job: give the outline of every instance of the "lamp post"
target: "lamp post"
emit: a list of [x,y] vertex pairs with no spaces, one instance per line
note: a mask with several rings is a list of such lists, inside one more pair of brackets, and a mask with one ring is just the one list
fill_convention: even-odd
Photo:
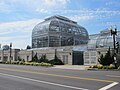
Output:
[[10,65],[11,63],[11,55],[12,43],[10,43]]
[[117,32],[117,28],[115,26],[114,31],[112,27],[110,30],[111,32],[111,36],[113,36],[113,40],[114,52],[114,59],[115,67],[117,67],[117,66],[116,53],[116,38]]
[[117,34],[117,29],[116,27],[114,31],[111,27],[111,31],[110,29],[111,33],[111,36],[113,36],[113,40],[114,52],[115,54],[116,46],[115,43],[116,45],[115,41],[116,43],[115,37]]

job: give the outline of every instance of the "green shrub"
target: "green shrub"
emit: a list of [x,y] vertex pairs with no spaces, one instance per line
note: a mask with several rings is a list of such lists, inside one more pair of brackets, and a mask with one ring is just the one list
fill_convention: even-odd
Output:
[[22,60],[21,62],[20,60],[19,65],[24,65],[25,64]]
[[103,65],[98,65],[98,67],[97,65],[98,69],[102,69],[103,67]]
[[46,55],[42,55],[40,59],[39,60],[40,64],[41,62],[48,63],[49,62],[47,58],[46,60]]
[[89,68],[92,68],[92,66],[89,66]]
[[114,61],[114,55],[111,55],[110,51],[110,47],[109,49],[105,55],[104,57],[103,54],[102,54],[98,60],[98,62],[104,66],[107,66],[113,63]]
[[33,58],[32,56],[32,61],[30,62],[39,62],[39,60],[37,56],[37,52]]
[[38,66],[42,66],[49,67],[53,66],[53,64],[41,62],[41,63],[34,62],[30,62],[18,61],[13,61],[10,63],[10,61],[0,61],[0,63],[8,64],[14,64],[25,65]]
[[43,63],[39,63],[39,66],[44,66],[48,67],[53,66],[53,64],[47,63],[41,62]]
[[25,62],[25,65],[31,65],[30,62]]
[[[108,67],[108,65],[104,66],[100,64],[101,65],[97,65],[89,66],[89,68],[93,68],[104,69],[115,69],[117,68],[112,64],[111,63]],[[120,65],[117,69],[120,70]]]
[[4,64],[6,62],[0,61],[1,64]]
[[6,61],[5,64],[10,64],[10,61]]
[[120,70],[120,66],[119,65],[118,70]]
[[57,65],[64,65],[64,63],[59,59],[53,59],[49,61],[50,64]]
[[[15,64],[17,62],[11,61],[11,64]],[[10,64],[10,63],[9,62],[9,64]]]
[[23,60],[19,57],[18,56],[18,61],[22,61]]
[[115,69],[115,66],[111,64],[108,66],[108,69]]
[[52,64],[48,63],[40,62],[42,63],[30,62],[25,62],[25,65],[38,66],[44,66],[48,67],[53,66]]
[[97,68],[97,65],[93,65],[92,68]]
[[103,66],[102,70],[103,69],[109,69],[109,66]]
[[64,63],[57,57],[56,52],[55,50],[55,55],[54,59],[50,60],[49,63],[55,65],[64,65]]

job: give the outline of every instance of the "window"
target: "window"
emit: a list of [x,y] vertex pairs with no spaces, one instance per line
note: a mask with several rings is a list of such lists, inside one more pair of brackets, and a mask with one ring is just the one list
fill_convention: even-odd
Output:
[[13,56],[11,56],[11,60],[13,60]]
[[58,36],[50,36],[49,39],[49,46],[51,47],[55,47],[59,46],[60,40]]
[[64,64],[68,64],[68,55],[63,55],[63,62]]
[[29,60],[29,56],[27,56],[27,62]]
[[5,56],[4,55],[3,60],[7,61],[8,60],[8,56]]

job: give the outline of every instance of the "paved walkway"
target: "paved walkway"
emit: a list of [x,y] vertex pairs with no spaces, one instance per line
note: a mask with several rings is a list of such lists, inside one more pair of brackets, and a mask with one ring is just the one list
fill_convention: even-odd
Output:
[[78,70],[88,70],[86,69],[90,66],[80,65],[56,65],[53,67],[52,68],[65,69]]

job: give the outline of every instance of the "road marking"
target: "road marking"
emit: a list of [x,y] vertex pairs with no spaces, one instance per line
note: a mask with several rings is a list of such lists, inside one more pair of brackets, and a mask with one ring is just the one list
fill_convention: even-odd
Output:
[[116,78],[120,78],[120,76],[112,75],[105,75],[107,76]]
[[83,80],[95,81],[102,82],[113,82],[115,81],[108,80],[104,80],[92,78],[86,78],[75,76],[69,76],[65,75],[53,74],[45,73],[39,72],[35,72],[26,70],[22,70],[12,69],[4,68],[0,68],[2,70],[15,71],[19,72],[23,72],[35,74],[39,74],[43,75],[54,76],[67,78],[71,78]]
[[83,90],[90,90],[88,89],[82,88],[71,86],[61,84],[55,83],[44,81],[34,79],[23,77],[13,75],[9,74],[0,73],[1,75],[6,76],[17,78],[31,81],[41,83],[52,85],[57,86],[68,88],[72,89]]
[[114,82],[110,84],[98,90],[107,90],[112,87],[118,84],[118,82]]

